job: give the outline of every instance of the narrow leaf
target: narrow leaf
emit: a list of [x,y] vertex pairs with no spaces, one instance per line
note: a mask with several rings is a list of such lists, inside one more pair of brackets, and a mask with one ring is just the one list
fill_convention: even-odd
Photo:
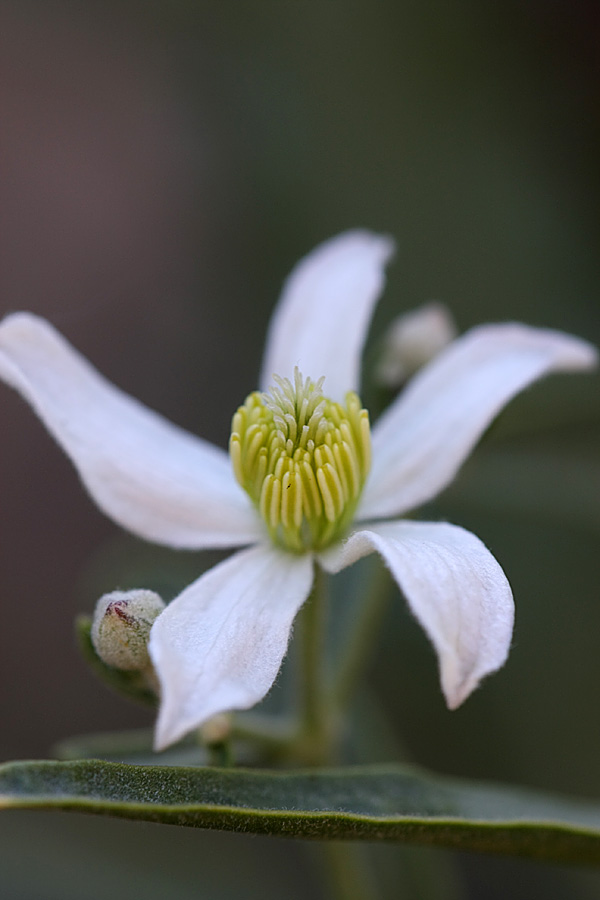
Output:
[[17,762],[0,766],[0,808],[61,809],[172,824],[250,833],[323,839],[391,840],[568,862],[600,864],[600,805],[530,791],[431,776],[419,770],[395,766],[375,766],[325,770],[270,772],[254,770],[223,770],[199,767],[135,766],[99,761]]

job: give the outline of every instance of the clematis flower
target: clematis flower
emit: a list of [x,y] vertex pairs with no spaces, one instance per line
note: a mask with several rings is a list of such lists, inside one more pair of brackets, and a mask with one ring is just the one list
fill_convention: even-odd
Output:
[[514,395],[548,372],[586,369],[596,363],[596,349],[578,338],[513,323],[478,327],[458,339],[422,370],[375,424],[370,437],[368,417],[358,398],[360,357],[372,310],[383,286],[384,268],[393,250],[390,239],[356,230],[327,241],[302,260],[289,277],[269,328],[260,383],[234,416],[229,459],[226,452],[182,431],[105,381],[47,322],[28,313],[12,314],[0,326],[0,376],[26,398],[69,456],[98,506],[120,526],[147,540],[182,549],[245,547],[189,585],[157,618],[151,630],[150,652],[162,689],[155,744],[162,749],[219,712],[254,706],[272,686],[286,651],[294,617],[310,593],[315,563],[333,574],[376,550],[383,558],[438,655],[442,690],[450,709],[462,703],[484,676],[503,665],[511,642],[514,599],[500,565],[477,537],[456,525],[398,518],[434,497],[448,485],[489,423]]

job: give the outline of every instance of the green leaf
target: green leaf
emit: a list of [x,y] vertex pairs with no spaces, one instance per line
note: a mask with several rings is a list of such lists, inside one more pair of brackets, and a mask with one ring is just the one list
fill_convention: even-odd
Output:
[[84,658],[96,675],[106,684],[116,692],[129,699],[146,706],[157,707],[157,696],[149,687],[142,674],[135,671],[122,671],[107,665],[100,659],[96,652],[91,639],[91,628],[92,620],[89,616],[81,615],[75,621],[77,641],[81,652]]
[[171,824],[250,833],[325,839],[391,840],[568,862],[600,863],[600,805],[546,795],[542,793],[431,776],[419,770],[396,766],[375,766],[325,770],[271,772],[239,769],[225,770],[198,767],[138,766],[96,761],[56,762],[12,762],[0,767],[0,809],[61,809]]

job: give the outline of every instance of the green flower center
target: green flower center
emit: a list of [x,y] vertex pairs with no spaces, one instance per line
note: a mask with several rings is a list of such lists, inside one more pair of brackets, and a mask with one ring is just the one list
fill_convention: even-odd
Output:
[[370,465],[370,432],[368,415],[355,392],[348,392],[343,405],[326,398],[322,392],[324,377],[314,382],[308,377],[305,381],[296,367],[293,384],[289,379],[274,376],[275,384],[268,393],[252,392],[234,414],[229,449],[236,478],[258,508],[274,541],[288,550],[299,552],[322,549],[343,535],[352,520]]

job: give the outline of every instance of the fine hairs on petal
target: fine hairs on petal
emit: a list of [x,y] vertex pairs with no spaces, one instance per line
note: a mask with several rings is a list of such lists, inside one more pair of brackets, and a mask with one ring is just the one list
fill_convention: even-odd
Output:
[[239,552],[203,575],[172,602],[156,621],[151,633],[150,654],[160,681],[162,698],[156,733],[156,749],[163,749],[220,712],[251,707],[265,695],[274,681],[286,651],[293,619],[310,591],[314,574],[311,555],[293,555],[264,544]]
[[176,427],[108,382],[46,321],[29,313],[17,313],[0,322],[0,377],[16,388],[31,405],[77,468],[82,480],[99,507],[118,524],[142,538],[170,546],[194,549],[243,545],[259,538],[262,532],[258,518],[234,480],[226,452]]
[[414,378],[373,427],[373,466],[357,516],[361,520],[400,515],[419,506],[433,498],[450,483],[482,434],[494,418],[515,395],[550,372],[585,370],[597,364],[597,350],[588,343],[563,333],[515,324],[479,326],[454,342]]
[[361,531],[355,532],[347,542],[323,553],[320,558],[325,570],[335,573],[375,550],[380,553],[405,596],[412,612],[426,632],[438,655],[441,683],[448,707],[454,710],[465,700],[483,678],[503,665],[508,655],[514,619],[514,606],[510,586],[499,564],[479,539],[460,527],[444,523],[399,521],[371,524]]
[[326,375],[327,396],[340,403],[348,391],[359,391],[360,360],[372,313],[384,285],[384,270],[394,251],[394,242],[388,237],[361,230],[355,230],[341,234],[320,245],[297,264],[285,284],[278,304],[273,314],[268,332],[260,380],[261,390],[268,390],[274,372],[293,381],[293,370],[295,365],[306,375]]

